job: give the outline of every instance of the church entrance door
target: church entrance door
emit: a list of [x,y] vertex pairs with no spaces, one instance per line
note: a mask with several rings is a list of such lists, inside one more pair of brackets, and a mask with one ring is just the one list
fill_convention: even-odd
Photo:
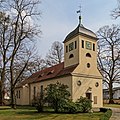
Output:
[[91,101],[92,95],[91,93],[90,93],[86,93],[86,98],[90,99]]

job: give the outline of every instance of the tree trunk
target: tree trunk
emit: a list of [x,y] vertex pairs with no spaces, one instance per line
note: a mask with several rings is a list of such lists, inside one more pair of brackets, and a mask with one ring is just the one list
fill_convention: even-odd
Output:
[[0,83],[0,105],[2,105],[2,89],[1,80]]
[[11,108],[15,109],[16,108],[16,104],[14,98],[14,90],[12,86],[11,88]]
[[110,80],[109,87],[109,104],[113,104],[114,103],[113,98],[113,86],[111,81]]
[[[0,88],[0,105],[4,105],[4,87],[5,75],[5,67],[3,67],[1,75]],[[5,66],[5,65],[4,64],[4,66]]]
[[[58,101],[55,101],[55,107],[54,105],[55,109],[55,113],[58,113]],[[54,103],[53,102],[53,104],[54,104]]]

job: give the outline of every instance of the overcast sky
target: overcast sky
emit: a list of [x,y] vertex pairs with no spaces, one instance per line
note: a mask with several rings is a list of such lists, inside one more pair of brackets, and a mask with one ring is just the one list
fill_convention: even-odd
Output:
[[37,44],[38,51],[40,56],[44,57],[50,48],[52,43],[55,41],[59,41],[62,43],[67,34],[77,27],[78,23],[78,15],[75,11],[79,10],[80,3],[82,7],[82,23],[86,28],[90,29],[94,32],[95,32],[101,27],[105,25],[120,24],[120,18],[116,20],[112,19],[111,15],[110,17],[111,12],[117,5],[117,0],[42,0],[42,2],[40,6],[40,9],[42,13],[39,23],[41,26],[42,35]]

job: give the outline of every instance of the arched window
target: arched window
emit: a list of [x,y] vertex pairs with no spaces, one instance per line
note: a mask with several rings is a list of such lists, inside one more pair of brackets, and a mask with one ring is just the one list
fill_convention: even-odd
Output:
[[87,63],[87,68],[90,68],[90,63]]
[[72,54],[70,54],[69,59],[74,57],[74,55]]
[[91,55],[92,54],[88,53],[87,52],[86,57],[91,57]]

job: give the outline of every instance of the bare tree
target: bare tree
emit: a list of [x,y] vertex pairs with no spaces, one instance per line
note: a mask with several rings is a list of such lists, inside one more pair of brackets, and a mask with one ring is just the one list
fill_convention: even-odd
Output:
[[52,44],[50,51],[49,49],[49,52],[46,56],[46,63],[48,66],[52,66],[60,63],[63,61],[63,46],[60,42],[56,41]]
[[43,69],[47,67],[46,64],[45,60],[40,57],[41,56],[36,55],[34,56],[33,57],[29,62],[26,68],[25,74],[27,74],[29,76],[34,73]]
[[1,12],[0,13],[0,74],[1,72],[0,77],[1,82],[0,93],[0,104],[3,104],[3,99],[4,95],[3,97],[4,87],[5,77],[6,67],[8,63],[9,59],[10,61],[10,57],[7,52],[8,51],[10,51],[12,44],[12,43],[11,39],[7,40],[5,39],[9,36],[8,35],[10,32],[8,27],[9,23],[10,19],[9,21],[9,15],[8,17],[5,13]]
[[102,74],[104,78],[103,81],[105,85],[106,83],[109,89],[109,103],[112,103],[113,97],[113,84],[116,83],[120,83],[120,27],[116,25],[112,25],[111,27],[107,26],[105,26],[99,29],[100,30],[96,33],[98,33],[99,43],[98,61],[98,64]]
[[118,19],[116,18],[120,17],[120,0],[117,0],[118,4],[118,5],[112,12],[112,14],[113,18]]
[[[10,78],[11,94],[11,103],[13,108],[14,106],[14,92],[15,86],[20,79],[19,79],[26,67],[30,58],[31,54],[29,51],[26,51],[32,46],[35,36],[37,36],[41,33],[40,28],[36,23],[36,19],[40,14],[40,12],[38,12],[37,7],[40,2],[39,0],[6,0],[3,4],[2,6],[4,6],[3,8],[4,14],[7,10],[8,17],[5,17],[4,21],[0,21],[2,26],[2,32],[0,32],[1,42],[2,43],[0,47],[1,47],[1,51],[2,61],[3,61],[2,66],[5,66],[5,67],[1,67],[5,69],[3,71],[2,69],[1,80],[2,81],[4,82],[6,65],[9,65]],[[19,62],[23,62],[21,67],[22,68],[18,70],[16,66]],[[24,52],[27,56],[25,58],[24,54]],[[5,21],[9,20],[8,21],[8,22]],[[3,54],[4,52],[4,56]],[[23,57],[24,55],[24,59]],[[10,11],[12,12],[9,12]]]

